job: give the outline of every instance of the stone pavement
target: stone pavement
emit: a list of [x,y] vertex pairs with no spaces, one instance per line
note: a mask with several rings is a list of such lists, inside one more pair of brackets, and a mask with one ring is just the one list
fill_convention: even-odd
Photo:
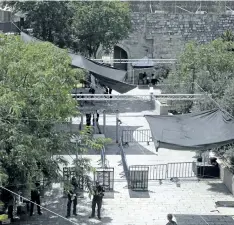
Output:
[[[163,225],[167,224],[166,215],[170,213],[174,214],[179,225],[234,225],[234,221],[231,216],[234,215],[234,208],[228,208],[222,207],[216,208],[215,201],[234,201],[233,197],[219,180],[200,180],[194,179],[181,180],[181,186],[177,188],[176,184],[168,180],[162,182],[161,186],[158,182],[149,182],[149,191],[145,192],[141,192],[131,191],[127,189],[127,181],[121,174],[124,168],[120,164],[121,158],[119,154],[119,148],[115,142],[116,134],[116,119],[114,114],[109,114],[106,121],[107,127],[106,131],[106,136],[113,139],[113,143],[106,148],[107,159],[110,167],[114,167],[114,193],[106,193],[103,201],[102,220],[92,219],[88,219],[91,212],[91,201],[85,192],[84,198],[79,199],[77,209],[78,213],[78,217],[72,217],[70,221],[53,214],[45,210],[42,216],[25,217],[24,221],[17,222],[14,224],[31,225],[67,225],[72,224],[89,225],[97,224],[120,225]],[[146,164],[150,165],[174,162],[190,162],[194,161],[195,151],[177,151],[166,149],[161,149],[156,153],[153,142],[148,145],[145,143],[133,143],[125,149],[128,165],[142,165]],[[132,105],[125,104],[126,109],[125,113],[120,113],[121,129],[149,129],[149,126],[143,115],[154,113],[143,104],[135,105],[137,113],[130,113]],[[54,184],[53,188],[47,192],[42,200],[44,206],[48,209],[62,216],[66,216],[66,198],[62,198],[62,186],[59,184]],[[95,167],[99,167],[97,162],[101,157],[91,150],[84,157],[91,159],[91,164]],[[71,165],[75,156],[64,155]],[[72,123],[79,124],[79,118],[74,118]],[[139,94],[140,90],[133,90],[131,94]],[[99,123],[102,125],[102,116],[100,115]]]
[[[203,180],[199,182],[195,179],[185,180],[181,180],[181,187],[177,187],[175,183],[168,181],[163,181],[161,185],[157,182],[149,182],[149,192],[136,192],[126,189],[127,181],[119,175],[124,169],[119,165],[120,155],[108,155],[107,158],[111,166],[115,167],[115,180],[113,193],[106,193],[103,203],[102,215],[103,219],[100,221],[96,219],[87,219],[91,212],[91,202],[86,193],[84,199],[79,199],[77,208],[78,212],[78,217],[71,217],[71,221],[76,224],[87,225],[95,224],[122,225],[166,225],[166,215],[170,213],[174,214],[179,225],[234,225],[234,221],[232,218],[234,208],[215,207],[215,201],[234,201],[233,197],[219,180],[214,181],[208,180]],[[66,199],[62,197],[62,186],[58,184],[54,184],[53,189],[47,192],[43,200],[42,198],[43,206],[56,213],[65,216],[66,212]],[[44,214],[41,216],[36,215],[32,217],[25,217],[25,220],[14,224],[31,225],[68,225],[72,223],[49,212],[43,210]],[[93,166],[97,166],[98,156],[90,155],[86,157],[91,158]]]

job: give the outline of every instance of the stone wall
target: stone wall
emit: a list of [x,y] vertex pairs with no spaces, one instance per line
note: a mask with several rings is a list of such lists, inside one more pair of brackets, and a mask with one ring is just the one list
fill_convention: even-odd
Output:
[[132,14],[132,31],[128,38],[120,43],[121,47],[127,52],[129,58],[141,58],[146,55],[153,58],[175,58],[183,49],[185,44],[190,41],[196,41],[200,43],[208,42],[221,36],[223,32],[229,29],[234,31],[234,15],[227,15],[209,14],[203,15],[193,14],[149,13],[148,14],[136,12]]

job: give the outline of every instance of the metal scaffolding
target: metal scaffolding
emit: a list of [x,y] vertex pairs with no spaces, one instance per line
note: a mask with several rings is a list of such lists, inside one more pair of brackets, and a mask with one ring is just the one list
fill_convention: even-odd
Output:
[[158,100],[170,100],[179,101],[190,100],[192,101],[197,100],[201,100],[206,98],[206,95],[204,94],[161,94],[141,95],[128,95],[122,94],[124,95],[103,94],[71,94],[73,98],[74,98],[78,101],[127,101],[125,100],[130,101],[139,100],[146,101],[153,100],[153,97]]

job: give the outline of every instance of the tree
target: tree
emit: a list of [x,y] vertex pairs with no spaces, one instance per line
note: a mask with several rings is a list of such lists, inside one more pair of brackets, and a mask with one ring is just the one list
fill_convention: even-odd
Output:
[[[187,45],[178,62],[177,70],[174,74],[170,74],[167,82],[170,83],[177,81],[181,83],[183,82],[186,84],[174,86],[172,88],[174,92],[178,93],[182,91],[186,93],[194,93],[194,91],[198,93],[204,93],[204,91],[211,95],[213,99],[219,103],[224,107],[223,103],[223,98],[228,84],[232,82],[234,69],[234,61],[233,52],[229,51],[230,47],[233,48],[234,44],[233,42],[226,42],[221,39],[217,39],[209,43],[200,45],[195,43],[190,43]],[[210,100],[208,100],[199,106],[203,109],[207,109],[211,107],[218,107]],[[192,90],[193,81],[198,84],[200,88],[196,87]],[[183,85],[184,90],[181,89]]]
[[24,2],[20,1],[14,2],[16,1],[8,2],[4,3],[13,8],[15,12],[21,11],[26,14],[25,27],[33,29],[33,36],[39,39],[44,41],[48,41],[53,43],[61,48],[67,48],[71,46],[72,42],[72,33],[71,29],[73,14],[74,14],[72,4],[68,2],[64,1],[26,1]]
[[[106,140],[93,140],[89,132],[84,131],[80,132],[76,131],[65,132],[61,125],[69,125],[69,118],[78,114],[76,102],[68,95],[76,82],[77,77],[81,76],[83,72],[80,70],[74,69],[70,66],[71,60],[66,51],[58,48],[49,43],[31,43],[27,44],[22,42],[19,37],[2,35],[0,37],[0,83],[1,81],[0,91],[0,175],[5,178],[5,184],[16,187],[27,188],[37,179],[42,175],[48,179],[56,179],[60,177],[60,163],[66,164],[66,160],[61,157],[52,157],[61,153],[74,154],[78,151],[82,153],[87,145],[96,149],[100,149]],[[84,147],[72,144],[71,139],[75,135],[80,136]],[[78,158],[77,161],[84,165],[84,169],[90,168],[87,163],[82,158]]]
[[123,39],[127,37],[130,30],[131,25],[130,12],[128,4],[120,1],[93,1],[89,2],[74,2],[75,12],[73,23],[73,30],[76,40],[73,48],[87,56],[96,58],[96,54],[99,47],[101,47],[105,50],[109,50],[116,44]]
[[119,1],[68,2],[64,1],[50,1],[20,2],[12,1],[14,2],[5,1],[7,5],[14,8],[14,11],[20,11],[26,14],[25,27],[33,29],[33,36],[37,37],[38,39],[51,42],[62,48],[66,47],[90,57],[96,57],[97,50],[100,46],[105,50],[109,50],[116,44],[123,39],[127,37],[131,26],[130,12],[128,3]]

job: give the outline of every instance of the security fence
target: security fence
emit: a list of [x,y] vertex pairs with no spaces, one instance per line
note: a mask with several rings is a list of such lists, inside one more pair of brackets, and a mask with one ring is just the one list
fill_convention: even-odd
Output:
[[129,177],[128,188],[134,190],[148,190],[148,183],[149,167],[145,166],[130,166],[129,169]]
[[148,181],[159,180],[173,179],[184,178],[190,178],[197,177],[196,168],[196,162],[177,162],[175,163],[162,164],[152,165],[135,165],[129,166],[128,175],[128,188],[132,189],[133,190],[147,190],[148,188]]
[[148,180],[162,180],[174,178],[189,178],[196,177],[196,173],[194,171],[194,167],[195,169],[196,162],[178,162],[174,163],[163,164],[149,165],[135,165],[130,167],[134,168],[140,171],[144,169],[144,168],[148,168]]
[[151,130],[149,129],[141,129],[139,130],[122,130],[122,134],[121,141],[122,139],[122,144],[125,145],[129,143],[136,142],[144,142],[148,143],[153,141],[151,134]]
[[129,168],[127,162],[126,155],[122,144],[122,140],[120,140],[119,148],[120,147],[121,163],[119,165],[123,164],[122,165],[124,170],[121,174],[121,175],[126,177],[127,181],[128,181]]

